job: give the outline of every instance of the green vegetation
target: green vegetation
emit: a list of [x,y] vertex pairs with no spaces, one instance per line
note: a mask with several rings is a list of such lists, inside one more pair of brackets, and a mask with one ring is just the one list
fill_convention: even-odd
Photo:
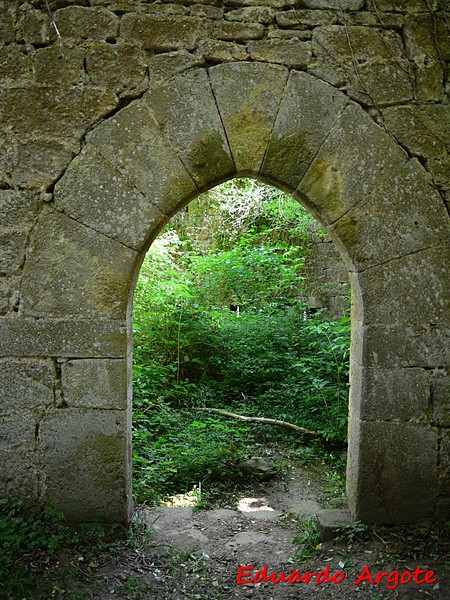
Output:
[[293,199],[275,189],[244,179],[226,183],[202,196],[176,217],[155,242],[142,267],[136,290],[133,319],[134,329],[134,426],[133,433],[135,494],[139,501],[153,502],[167,495],[185,492],[196,485],[203,489],[203,495],[220,490],[225,474],[229,486],[240,477],[239,461],[259,443],[282,441],[294,447],[305,440],[269,425],[248,425],[194,409],[199,408],[221,408],[243,415],[273,418],[318,431],[324,440],[342,444],[346,442],[349,344],[349,318],[335,321],[321,315],[309,316],[305,298],[317,283],[308,275],[305,263],[312,243],[309,229],[315,222]]

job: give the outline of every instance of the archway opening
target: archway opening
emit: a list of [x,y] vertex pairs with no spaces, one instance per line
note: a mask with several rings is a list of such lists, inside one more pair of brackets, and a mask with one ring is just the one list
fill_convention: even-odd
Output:
[[332,494],[343,494],[347,427],[350,329],[348,280],[344,268],[333,278],[341,265],[337,251],[317,222],[298,202],[276,188],[246,178],[231,180],[203,194],[176,214],[154,243],[143,264],[135,293],[133,316],[134,354],[134,420],[133,431],[134,489],[137,502],[236,507],[257,480],[276,473],[286,476],[296,460],[327,462]]

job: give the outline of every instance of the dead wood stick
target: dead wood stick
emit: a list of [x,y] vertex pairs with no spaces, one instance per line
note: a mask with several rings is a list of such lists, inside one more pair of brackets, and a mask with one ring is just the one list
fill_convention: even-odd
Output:
[[292,429],[301,433],[314,437],[322,437],[319,432],[309,430],[291,423],[274,419],[261,417],[252,417],[240,415],[220,409],[215,408],[193,407],[192,410],[201,411],[206,411],[237,419],[244,422],[255,422],[268,424],[281,426]]

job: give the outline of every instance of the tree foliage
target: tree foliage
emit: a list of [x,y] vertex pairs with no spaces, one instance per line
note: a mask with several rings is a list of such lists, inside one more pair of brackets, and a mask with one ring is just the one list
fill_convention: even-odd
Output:
[[302,299],[305,257],[311,247],[307,230],[313,220],[297,203],[281,192],[246,179],[229,182],[203,195],[177,216],[156,241],[145,259],[136,288],[133,319],[134,335],[134,401],[135,405],[134,454],[138,494],[145,497],[149,489],[162,493],[205,479],[223,478],[218,466],[228,462],[228,472],[235,456],[244,451],[255,430],[249,426],[190,411],[195,406],[229,408],[242,413],[283,420],[321,432],[327,439],[345,441],[346,430],[349,338],[348,318],[338,323],[320,317],[310,318]]

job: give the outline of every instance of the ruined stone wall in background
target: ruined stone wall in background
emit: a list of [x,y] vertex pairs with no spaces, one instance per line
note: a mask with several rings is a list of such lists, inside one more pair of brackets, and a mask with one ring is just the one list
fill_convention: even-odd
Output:
[[[125,152],[137,142],[139,129],[127,140],[126,107],[147,99],[166,142],[155,148],[155,169],[163,169],[174,151],[185,167],[201,172],[203,159],[190,156],[182,138],[193,133],[180,111],[181,133],[170,131],[177,119],[169,112],[170,84],[177,79],[172,96],[181,112],[184,98],[210,94],[205,82],[210,77],[220,101],[220,119],[227,132],[219,134],[233,149],[235,170],[217,169],[221,177],[254,174],[252,159],[245,163],[246,152],[259,137],[255,121],[261,119],[261,132],[278,109],[273,98],[259,110],[260,96],[250,97],[236,121],[232,77],[240,78],[239,68],[225,72],[230,79],[221,81],[220,63],[248,64],[273,65],[274,98],[289,108],[276,121],[282,139],[271,166],[266,160],[266,180],[293,192],[303,176],[296,172],[294,162],[312,162],[322,149],[314,130],[324,127],[328,133],[335,121],[323,124],[328,109],[324,96],[317,95],[317,106],[296,107],[296,97],[285,98],[282,82],[295,71],[310,75],[311,89],[326,81],[326,97],[347,106],[341,138],[331,136],[326,151],[335,158],[343,148],[340,167],[319,163],[300,196],[326,198],[331,188],[337,198],[353,191],[358,213],[329,204],[327,230],[356,266],[352,284],[361,296],[361,308],[356,311],[353,355],[361,362],[354,367],[353,393],[363,395],[371,405],[359,414],[367,446],[385,436],[387,453],[398,454],[404,473],[414,473],[423,464],[423,488],[431,488],[429,506],[420,512],[412,490],[410,520],[431,512],[446,514],[450,482],[449,387],[445,368],[443,304],[448,293],[443,276],[444,216],[449,216],[450,122],[448,72],[450,57],[449,0],[52,0],[0,1],[0,490],[6,495],[68,508],[63,489],[79,491],[86,482],[95,482],[69,514],[74,519],[127,520],[123,490],[129,485],[129,454],[124,441],[130,426],[126,406],[130,348],[126,338],[126,291],[146,241],[141,233],[145,199],[121,180],[104,176],[114,158],[112,130],[119,118]],[[122,213],[91,199],[89,185],[101,171],[95,186],[117,185],[115,198],[123,199]],[[308,140],[317,141],[315,155],[307,156],[308,143],[290,136],[291,116],[298,109],[305,119]],[[396,187],[394,165],[385,156],[403,156],[401,188],[417,186],[417,196]],[[183,176],[191,187],[186,202],[215,179]],[[198,89],[184,87],[179,75],[200,70]],[[366,241],[375,238],[381,216],[387,231],[395,232],[369,248]],[[97,166],[92,174],[84,150],[96,129],[91,148]],[[401,467],[384,462],[387,479],[395,482]],[[101,272],[101,292],[84,283]],[[142,122],[142,144],[156,134]],[[357,154],[367,150],[370,164],[352,156],[352,142]],[[70,167],[74,163],[81,166],[71,185]],[[391,302],[381,318],[380,296]],[[408,413],[404,436],[397,422]],[[403,258],[383,275],[382,266]],[[136,201],[138,208],[131,216],[126,207]],[[379,499],[379,519],[388,518]],[[167,218],[155,209],[158,226]],[[363,485],[372,477],[367,463]],[[53,191],[61,179],[58,204]],[[392,403],[381,406],[378,399],[392,398]],[[357,456],[360,434],[353,434]],[[360,120],[352,131],[350,115]],[[68,470],[83,455],[84,464]],[[354,514],[368,515],[366,508]]]

